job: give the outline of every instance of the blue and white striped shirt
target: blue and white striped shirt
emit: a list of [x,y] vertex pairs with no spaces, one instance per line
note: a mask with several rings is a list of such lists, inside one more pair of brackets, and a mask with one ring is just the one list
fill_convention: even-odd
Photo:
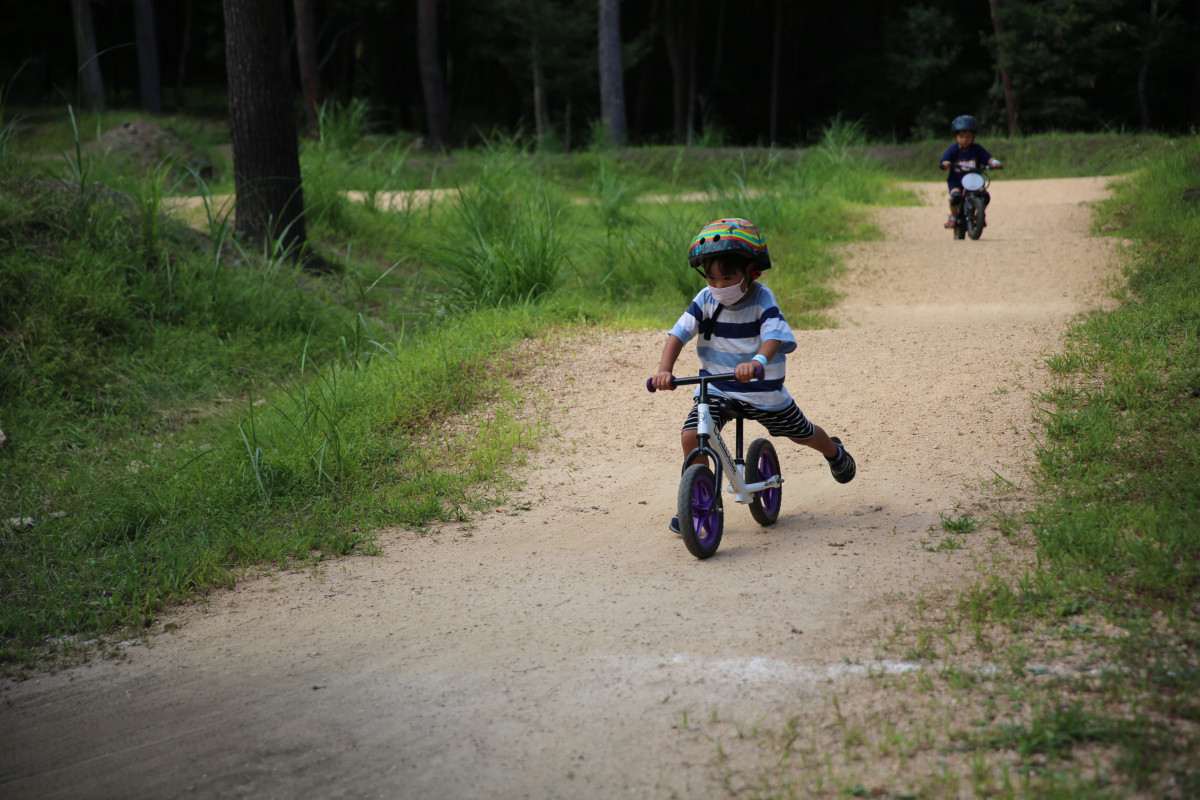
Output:
[[[733,372],[738,364],[748,361],[756,354],[763,341],[778,340],[781,344],[778,354],[765,367],[764,380],[740,383],[730,381],[710,384],[710,389],[724,396],[743,401],[763,410],[774,410],[787,406],[792,399],[784,384],[786,373],[786,355],[796,349],[797,343],[777,304],[776,298],[768,287],[756,280],[745,298],[736,304],[723,308],[715,323],[711,338],[706,340],[702,335],[697,339],[697,353],[701,362],[701,375]],[[702,321],[712,318],[719,304],[706,286],[696,296],[689,307],[669,332],[686,344],[700,334]]]

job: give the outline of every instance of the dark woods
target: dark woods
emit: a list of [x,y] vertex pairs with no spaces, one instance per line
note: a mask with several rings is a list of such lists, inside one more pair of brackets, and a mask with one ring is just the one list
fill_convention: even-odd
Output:
[[[859,121],[872,137],[898,141],[942,135],[955,114],[973,112],[990,133],[1124,130],[1186,131],[1200,122],[1200,0],[949,0],[813,3],[773,0],[237,0],[252,5],[276,3],[284,19],[285,65],[299,123],[311,127],[321,103],[364,102],[382,130],[410,130],[448,147],[476,141],[482,131],[522,132],[547,149],[570,149],[589,145],[599,134],[634,144],[681,143],[698,146],[806,143],[834,116]],[[72,14],[55,4],[8,4],[0,53],[0,78],[12,103],[46,103],[218,115],[226,114],[226,41],[221,3],[192,0],[71,0]],[[614,37],[620,44],[623,105],[602,109],[602,85],[611,104],[614,82],[600,79],[600,42],[613,51]],[[616,16],[620,34],[604,38],[599,24]]]

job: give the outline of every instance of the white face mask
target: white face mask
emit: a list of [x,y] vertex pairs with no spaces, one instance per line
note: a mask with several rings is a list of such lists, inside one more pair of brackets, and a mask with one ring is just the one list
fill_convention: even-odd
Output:
[[740,281],[740,283],[725,287],[714,287],[710,286],[709,289],[719,304],[728,306],[737,303],[746,293],[746,289],[743,289]]

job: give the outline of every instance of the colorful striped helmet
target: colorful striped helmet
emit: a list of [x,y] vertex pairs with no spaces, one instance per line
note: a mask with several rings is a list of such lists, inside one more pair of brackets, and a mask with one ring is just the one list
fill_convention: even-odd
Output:
[[750,259],[754,264],[753,269],[759,272],[770,269],[771,265],[768,248],[765,239],[756,226],[747,220],[738,218],[728,218],[714,221],[703,228],[694,238],[689,249],[689,264],[698,270],[702,270],[701,263],[705,258],[724,253],[739,253]]

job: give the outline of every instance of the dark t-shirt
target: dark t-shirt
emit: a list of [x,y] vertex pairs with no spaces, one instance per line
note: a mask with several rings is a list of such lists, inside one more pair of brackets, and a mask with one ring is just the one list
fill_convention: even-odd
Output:
[[992,156],[979,143],[973,142],[968,148],[960,148],[957,143],[951,145],[939,160],[939,164],[945,161],[952,162],[947,181],[950,189],[961,188],[963,175],[991,162]]

